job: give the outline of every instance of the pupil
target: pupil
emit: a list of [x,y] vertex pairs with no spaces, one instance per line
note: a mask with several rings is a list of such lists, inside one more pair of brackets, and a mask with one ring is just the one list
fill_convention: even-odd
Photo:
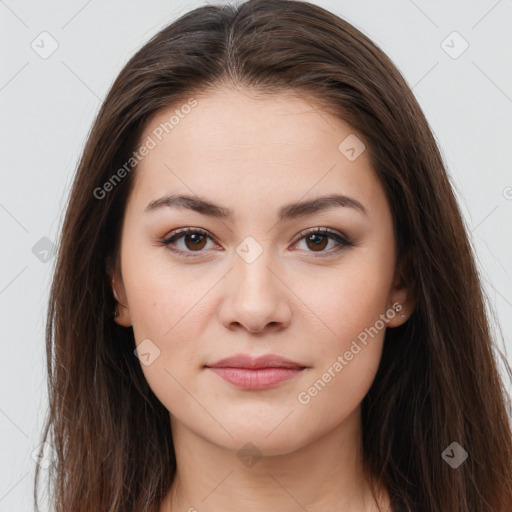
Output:
[[[189,241],[191,238],[191,244],[195,246],[198,244],[201,244],[201,240],[200,239],[204,236],[200,234],[190,234],[188,235]],[[196,247],[195,247],[193,248],[198,248]]]
[[309,241],[313,242],[313,243],[316,248],[324,248],[325,244],[326,236],[317,234],[313,234],[309,236]]

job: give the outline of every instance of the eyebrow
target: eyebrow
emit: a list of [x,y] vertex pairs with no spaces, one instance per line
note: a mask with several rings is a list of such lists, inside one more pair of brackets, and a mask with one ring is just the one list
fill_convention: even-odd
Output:
[[[343,195],[336,194],[334,195],[322,196],[311,200],[299,202],[290,203],[280,208],[278,215],[278,219],[280,222],[306,216],[326,210],[333,207],[347,207],[352,208],[367,216],[368,212],[360,202],[353,198]],[[165,207],[172,207],[192,210],[201,214],[224,220],[234,222],[235,218],[233,210],[213,203],[198,196],[184,195],[168,195],[152,201],[145,207],[145,212],[153,212]]]

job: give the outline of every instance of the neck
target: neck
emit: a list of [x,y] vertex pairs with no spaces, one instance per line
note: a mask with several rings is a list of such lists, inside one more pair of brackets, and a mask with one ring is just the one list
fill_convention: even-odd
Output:
[[177,467],[175,479],[161,507],[160,512],[194,511],[209,512],[233,512],[241,510],[245,512],[259,512],[269,510],[324,512],[334,510],[341,512],[378,512],[389,512],[389,497],[382,486],[377,489],[375,498],[363,471],[360,407],[350,416],[333,430],[292,452],[279,455],[257,457],[244,465],[237,456],[237,452],[214,444],[199,436],[172,417],[171,422]]

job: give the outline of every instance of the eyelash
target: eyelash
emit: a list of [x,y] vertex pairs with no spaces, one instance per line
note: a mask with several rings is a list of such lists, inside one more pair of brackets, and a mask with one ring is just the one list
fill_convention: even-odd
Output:
[[[339,245],[335,248],[328,251],[322,251],[317,254],[314,254],[314,257],[327,257],[346,248],[355,246],[356,244],[341,234],[328,228],[314,228],[302,231],[297,235],[297,239],[294,244],[313,234],[326,236],[330,239],[336,241]],[[171,233],[171,234],[161,241],[161,244],[167,247],[168,249],[185,257],[198,257],[203,251],[184,251],[180,249],[171,248],[170,245],[177,240],[188,234],[198,234],[203,235],[213,240],[213,239],[208,232],[200,228],[182,228]],[[315,253],[315,251],[307,251],[310,252]]]

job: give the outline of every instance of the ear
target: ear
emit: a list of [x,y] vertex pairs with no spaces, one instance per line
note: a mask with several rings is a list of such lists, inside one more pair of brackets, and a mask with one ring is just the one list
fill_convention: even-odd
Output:
[[396,327],[405,323],[409,318],[414,310],[416,303],[412,290],[411,283],[406,276],[411,276],[410,272],[404,272],[404,270],[410,262],[408,259],[403,259],[401,264],[397,265],[388,301],[388,312],[393,311],[395,316],[387,315],[388,319],[386,322],[388,327]]
[[111,282],[112,292],[116,302],[117,314],[113,318],[116,323],[124,327],[129,327],[132,325],[130,315],[126,294],[121,275],[118,271],[110,271],[108,272]]

